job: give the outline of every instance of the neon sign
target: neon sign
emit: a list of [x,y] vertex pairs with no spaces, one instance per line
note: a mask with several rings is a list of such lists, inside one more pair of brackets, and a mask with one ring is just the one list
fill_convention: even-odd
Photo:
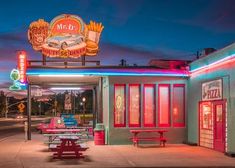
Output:
[[18,66],[17,64],[17,69],[13,69],[10,74],[10,77],[13,82],[13,86],[12,84],[9,88],[9,90],[25,90],[27,86],[26,85],[27,81],[26,76],[27,63],[26,58],[26,52],[24,51],[18,51],[17,53],[18,63],[17,61]]
[[41,51],[43,55],[50,57],[71,58],[77,58],[81,56],[94,56],[98,54],[99,48],[99,41],[101,33],[104,27],[101,23],[97,23],[92,21],[91,20],[89,24],[85,24],[79,16],[67,14],[63,14],[54,18],[50,23],[46,22],[42,19],[31,23],[28,30],[28,38],[34,49],[38,51]]
[[11,74],[10,72],[10,77],[12,81],[13,79],[13,86],[12,84],[9,88],[9,90],[21,90],[21,89],[20,85],[18,81],[20,78],[20,74],[18,69],[12,69]]
[[26,83],[26,67],[27,69],[26,62],[26,52],[24,51],[19,51],[18,54],[18,68],[20,76],[19,79],[20,83]]

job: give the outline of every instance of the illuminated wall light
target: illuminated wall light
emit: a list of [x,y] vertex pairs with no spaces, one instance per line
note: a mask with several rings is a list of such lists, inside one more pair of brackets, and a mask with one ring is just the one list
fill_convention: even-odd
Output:
[[49,89],[54,90],[81,90],[81,88],[76,87],[78,88],[72,87],[53,87]]
[[193,77],[198,74],[200,74],[200,73],[210,69],[212,70],[217,67],[225,64],[234,62],[235,60],[235,55],[231,55],[231,56],[226,57],[222,59],[207,65],[201,67],[190,71],[191,75],[190,73],[190,76]]

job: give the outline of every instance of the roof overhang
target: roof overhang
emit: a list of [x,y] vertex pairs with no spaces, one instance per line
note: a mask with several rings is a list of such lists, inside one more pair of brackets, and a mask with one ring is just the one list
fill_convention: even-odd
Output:
[[65,86],[76,85],[94,85],[98,84],[100,77],[105,76],[150,76],[155,77],[159,76],[164,77],[162,76],[169,77],[181,77],[185,78],[189,77],[189,75],[188,71],[184,70],[171,70],[167,69],[145,68],[135,68],[137,67],[132,68],[128,67],[129,68],[122,67],[121,69],[120,67],[116,68],[105,68],[99,67],[101,68],[82,68],[78,69],[72,68],[63,68],[59,69],[57,68],[31,68],[27,69],[27,73],[28,81],[31,84],[46,85],[61,85]]

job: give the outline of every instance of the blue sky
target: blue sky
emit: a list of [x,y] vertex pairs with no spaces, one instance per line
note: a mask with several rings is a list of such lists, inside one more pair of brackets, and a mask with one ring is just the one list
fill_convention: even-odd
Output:
[[208,47],[212,47],[219,49],[234,42],[235,40],[235,1],[231,0],[99,0],[48,0],[32,1],[26,0],[22,1],[10,0],[1,2],[0,10],[1,13],[0,18],[0,85],[9,82],[9,76],[10,70],[16,66],[16,50],[26,49],[29,59],[41,59],[41,55],[33,50],[27,39],[27,31],[28,27],[31,22],[42,18],[49,22],[58,15],[66,13],[78,15],[87,23],[91,20],[102,22],[105,27],[100,42],[100,54],[94,59],[101,60],[101,64],[105,65],[109,64],[113,65],[117,65],[121,59],[126,59],[128,64],[146,65],[150,59],[184,59],[191,60],[196,58],[196,52]]

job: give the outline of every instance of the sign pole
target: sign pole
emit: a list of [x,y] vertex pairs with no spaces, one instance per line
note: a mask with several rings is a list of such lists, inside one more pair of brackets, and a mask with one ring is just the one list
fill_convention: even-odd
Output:
[[85,66],[85,56],[81,56],[82,64],[82,66]]
[[42,61],[43,65],[46,65],[46,56],[44,55],[42,55]]
[[9,117],[8,116],[8,97],[6,95],[5,100],[5,109],[6,107],[5,112],[5,118]]
[[31,86],[29,83],[27,91],[27,140],[31,140]]

